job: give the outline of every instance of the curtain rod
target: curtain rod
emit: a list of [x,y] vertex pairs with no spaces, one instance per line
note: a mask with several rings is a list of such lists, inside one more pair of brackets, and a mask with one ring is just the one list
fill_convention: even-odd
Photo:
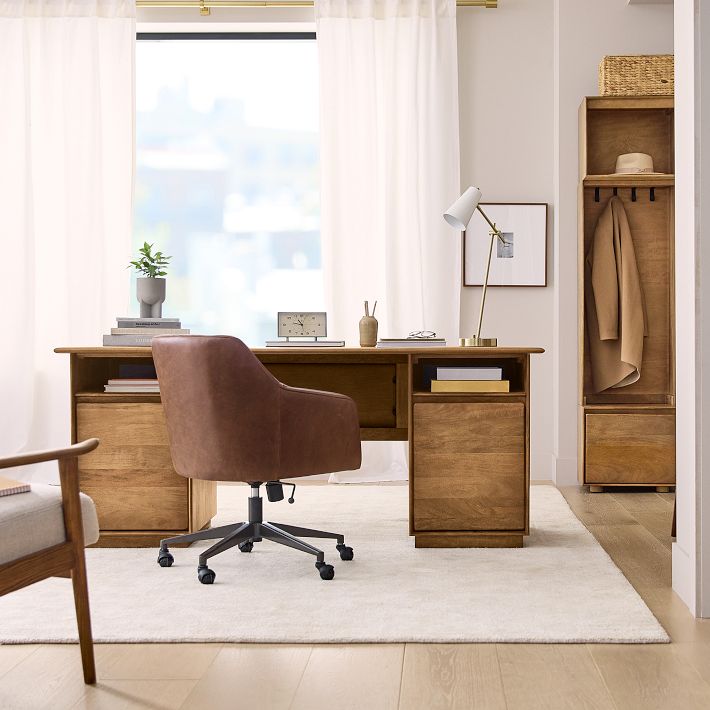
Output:
[[[314,6],[314,0],[192,0],[136,0],[137,7],[154,8],[198,8],[204,14],[209,14],[210,8],[229,8],[242,7],[247,8],[268,7],[283,8],[292,7],[301,8]],[[475,7],[496,8],[499,0],[456,0],[456,5],[462,7]]]

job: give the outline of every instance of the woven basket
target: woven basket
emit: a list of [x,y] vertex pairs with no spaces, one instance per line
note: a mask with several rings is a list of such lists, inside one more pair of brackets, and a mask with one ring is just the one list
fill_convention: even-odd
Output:
[[640,55],[636,56],[605,56],[599,64],[599,94],[604,96],[674,95],[674,55]]

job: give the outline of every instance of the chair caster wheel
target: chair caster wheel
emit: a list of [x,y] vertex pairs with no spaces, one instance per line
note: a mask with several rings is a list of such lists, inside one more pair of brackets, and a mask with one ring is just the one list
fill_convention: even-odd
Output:
[[206,567],[198,567],[198,580],[203,584],[212,584],[214,581],[216,576],[215,572],[205,566]]
[[339,551],[341,560],[346,561],[351,561],[354,556],[353,548],[349,546],[342,544],[338,544],[340,545],[336,545],[336,549]]
[[170,552],[166,549],[161,549],[158,556],[157,560],[158,564],[162,567],[171,567],[174,561],[174,558]]
[[253,548],[253,541],[249,540],[241,543],[238,546],[239,550],[244,553],[248,553],[252,552]]
[[315,565],[319,572],[322,580],[332,580],[335,574],[333,566],[322,562],[316,562]]

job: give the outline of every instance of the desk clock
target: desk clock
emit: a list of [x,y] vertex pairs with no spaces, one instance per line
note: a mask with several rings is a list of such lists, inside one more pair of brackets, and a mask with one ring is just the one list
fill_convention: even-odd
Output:
[[[267,341],[266,345],[271,347],[300,346],[304,347],[313,346],[321,346],[330,347],[344,346],[344,341],[330,341],[317,339],[327,335],[327,312],[277,312],[277,336],[286,340]],[[306,341],[302,338],[313,338]],[[298,338],[292,341],[291,338]]]

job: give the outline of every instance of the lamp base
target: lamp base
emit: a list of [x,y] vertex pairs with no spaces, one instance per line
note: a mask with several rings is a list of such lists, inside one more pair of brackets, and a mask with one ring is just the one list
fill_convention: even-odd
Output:
[[497,347],[497,338],[483,338],[475,336],[468,338],[459,338],[459,346],[466,347]]

